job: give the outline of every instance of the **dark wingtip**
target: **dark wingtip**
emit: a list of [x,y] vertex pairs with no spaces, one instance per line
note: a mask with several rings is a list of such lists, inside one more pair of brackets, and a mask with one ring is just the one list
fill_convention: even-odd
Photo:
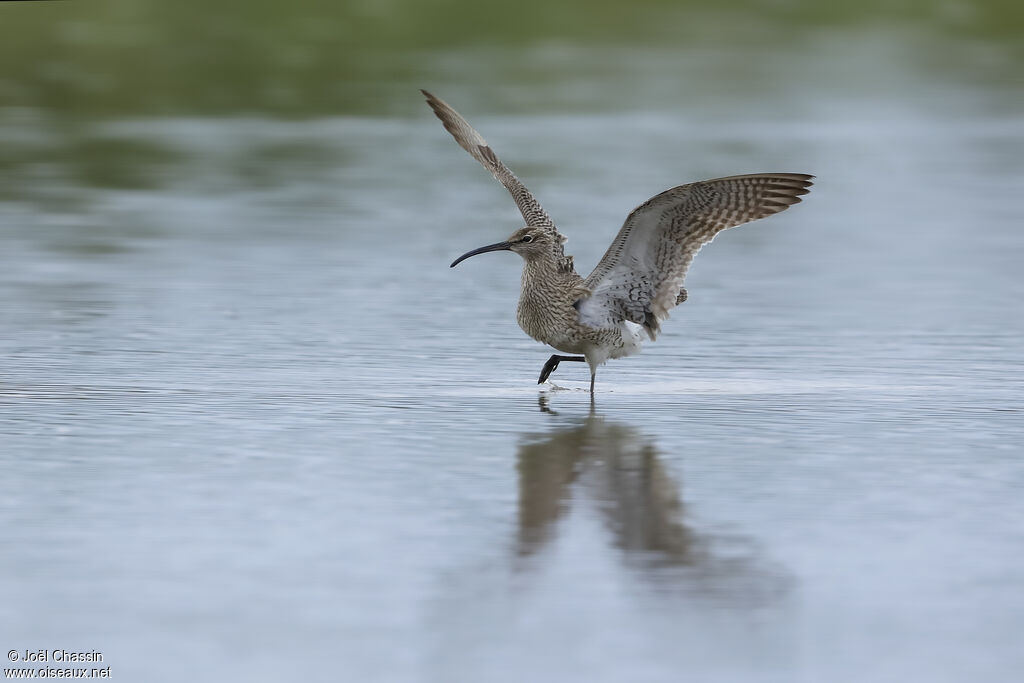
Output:
[[426,90],[421,88],[420,91],[424,96],[429,106],[437,113],[438,111],[438,105],[439,99],[434,95],[430,92]]
[[424,89],[419,90],[426,97],[426,102],[436,116],[444,125],[445,129],[454,135],[451,119],[446,113],[444,109],[444,103],[434,95]]

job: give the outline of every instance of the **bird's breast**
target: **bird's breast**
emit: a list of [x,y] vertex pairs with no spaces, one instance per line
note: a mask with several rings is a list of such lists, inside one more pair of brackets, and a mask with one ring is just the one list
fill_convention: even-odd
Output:
[[517,309],[517,320],[521,328],[531,337],[568,353],[580,353],[579,346],[582,340],[582,333],[577,312],[571,300],[572,283],[558,281],[555,277],[547,278],[531,272],[527,268],[524,272],[523,282]]

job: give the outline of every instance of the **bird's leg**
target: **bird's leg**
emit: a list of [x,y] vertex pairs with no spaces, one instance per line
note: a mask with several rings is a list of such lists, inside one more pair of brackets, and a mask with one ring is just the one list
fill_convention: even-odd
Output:
[[594,394],[594,386],[596,375],[596,368],[591,373],[590,392],[592,399]]
[[550,375],[558,366],[561,361],[578,361],[582,362],[586,360],[584,356],[567,356],[555,354],[550,357],[543,367],[538,382],[540,384],[544,383]]

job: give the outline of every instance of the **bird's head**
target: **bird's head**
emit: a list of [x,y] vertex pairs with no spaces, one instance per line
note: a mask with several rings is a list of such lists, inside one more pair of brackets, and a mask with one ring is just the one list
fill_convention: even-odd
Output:
[[450,267],[454,267],[462,261],[472,256],[487,252],[505,250],[517,253],[528,261],[552,253],[553,237],[548,228],[531,226],[526,226],[514,232],[507,240],[475,249],[464,254],[455,260]]

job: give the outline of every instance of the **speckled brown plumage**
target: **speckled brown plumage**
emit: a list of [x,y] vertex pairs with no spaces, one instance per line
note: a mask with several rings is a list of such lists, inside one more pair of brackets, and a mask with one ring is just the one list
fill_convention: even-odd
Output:
[[[482,137],[451,106],[423,90],[431,108],[457,142],[494,175],[511,194],[527,225],[502,242],[476,249],[455,260],[453,267],[467,257],[487,251],[512,250],[525,259],[517,315],[519,326],[533,338],[566,353],[583,355],[591,367],[591,392],[597,367],[607,360],[638,352],[644,337],[655,339],[671,309],[688,299],[683,283],[689,266],[699,249],[723,230],[786,210],[810,190],[812,175],[788,173],[769,173],[733,176],[678,186],[656,195],[633,210],[593,272],[585,280],[574,269],[572,257],[564,254],[565,239],[526,186],[508,169]],[[561,361],[575,358],[552,356],[541,373],[542,382]]]

